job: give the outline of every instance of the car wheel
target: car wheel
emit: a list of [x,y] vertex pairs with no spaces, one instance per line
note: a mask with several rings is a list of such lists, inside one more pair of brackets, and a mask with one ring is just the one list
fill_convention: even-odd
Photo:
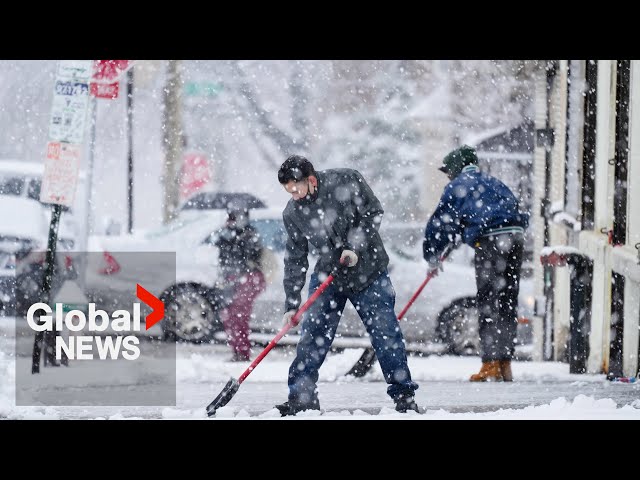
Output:
[[42,298],[42,285],[43,269],[38,267],[29,268],[29,271],[16,277],[15,286],[15,305],[17,315],[21,317],[26,316],[28,307]]
[[453,302],[440,313],[439,318],[437,332],[437,340],[447,345],[449,353],[457,355],[478,355],[480,350],[478,314],[475,297],[466,297]]
[[162,322],[165,339],[173,339],[186,342],[195,343],[211,342],[215,333],[223,329],[219,313],[206,298],[203,287],[185,284],[175,286],[162,295],[165,306],[165,321]]

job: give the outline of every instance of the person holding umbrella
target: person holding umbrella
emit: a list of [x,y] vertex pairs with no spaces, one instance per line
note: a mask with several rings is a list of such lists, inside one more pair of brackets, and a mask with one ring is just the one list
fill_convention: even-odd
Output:
[[223,324],[227,334],[228,342],[234,352],[231,361],[248,361],[250,357],[250,350],[251,346],[248,338],[250,331],[249,323],[254,303],[258,295],[266,289],[265,277],[261,269],[261,259],[263,247],[258,234],[254,227],[249,224],[249,211],[247,207],[230,204],[228,208],[228,215],[225,227],[220,230],[215,244],[219,249],[219,261],[222,277],[227,285],[231,287],[231,295],[230,302],[223,313]]

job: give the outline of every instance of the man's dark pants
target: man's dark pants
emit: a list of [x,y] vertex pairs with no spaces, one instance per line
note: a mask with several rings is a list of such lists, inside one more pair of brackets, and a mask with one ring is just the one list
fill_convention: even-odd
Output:
[[523,252],[523,236],[519,233],[503,233],[503,234],[481,237],[475,241],[475,268],[477,288],[477,303],[479,318],[480,352],[483,362],[499,360],[511,360],[514,354],[517,326],[519,284]]
[[[387,393],[395,400],[404,396],[412,396],[418,385],[411,380],[402,333],[394,311],[395,301],[395,292],[386,269],[368,288],[356,294],[347,294],[340,291],[334,284],[330,285],[307,311],[302,326],[301,338],[297,346],[296,357],[292,363],[289,372],[289,402],[304,405],[318,405],[317,389],[318,371],[331,347],[346,301],[350,300],[361,318],[369,335],[388,386]],[[311,276],[309,288],[309,296],[321,285],[316,273]]]

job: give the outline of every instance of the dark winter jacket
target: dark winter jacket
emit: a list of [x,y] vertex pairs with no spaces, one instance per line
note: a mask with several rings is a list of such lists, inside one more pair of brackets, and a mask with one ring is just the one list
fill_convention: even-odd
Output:
[[476,165],[465,166],[460,174],[447,185],[436,209],[426,226],[423,247],[423,253],[425,260],[432,262],[438,259],[447,245],[455,240],[455,235],[460,234],[464,242],[472,246],[478,237],[504,232],[522,231],[528,227],[529,214],[519,211],[518,201],[508,187],[498,179],[481,172]]
[[226,227],[220,230],[218,237],[215,243],[219,248],[219,262],[222,273],[224,277],[235,276],[242,275],[254,270],[259,269],[259,264],[262,251],[262,245],[258,234],[254,227],[249,225],[241,229],[237,229]]
[[353,268],[341,268],[333,283],[347,294],[357,293],[368,287],[388,266],[388,257],[378,231],[384,211],[379,201],[360,173],[351,169],[333,169],[317,172],[318,188],[312,199],[308,197],[297,201],[290,199],[282,214],[288,237],[285,256],[284,285],[286,298],[285,311],[294,310],[300,307],[302,289],[305,283],[309,253],[319,255],[314,272],[329,274],[338,265],[342,251],[346,249],[356,252],[359,261]]

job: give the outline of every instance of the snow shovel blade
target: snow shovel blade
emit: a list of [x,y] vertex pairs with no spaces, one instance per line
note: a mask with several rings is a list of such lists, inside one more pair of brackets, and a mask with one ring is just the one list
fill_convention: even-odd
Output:
[[375,352],[373,348],[367,348],[358,360],[351,369],[345,375],[350,375],[359,378],[364,376],[371,368],[376,361],[376,357]]
[[219,395],[207,406],[206,410],[209,417],[213,416],[216,412],[218,408],[225,406],[233,397],[238,390],[240,386],[240,384],[235,378],[231,378],[225,386]]

